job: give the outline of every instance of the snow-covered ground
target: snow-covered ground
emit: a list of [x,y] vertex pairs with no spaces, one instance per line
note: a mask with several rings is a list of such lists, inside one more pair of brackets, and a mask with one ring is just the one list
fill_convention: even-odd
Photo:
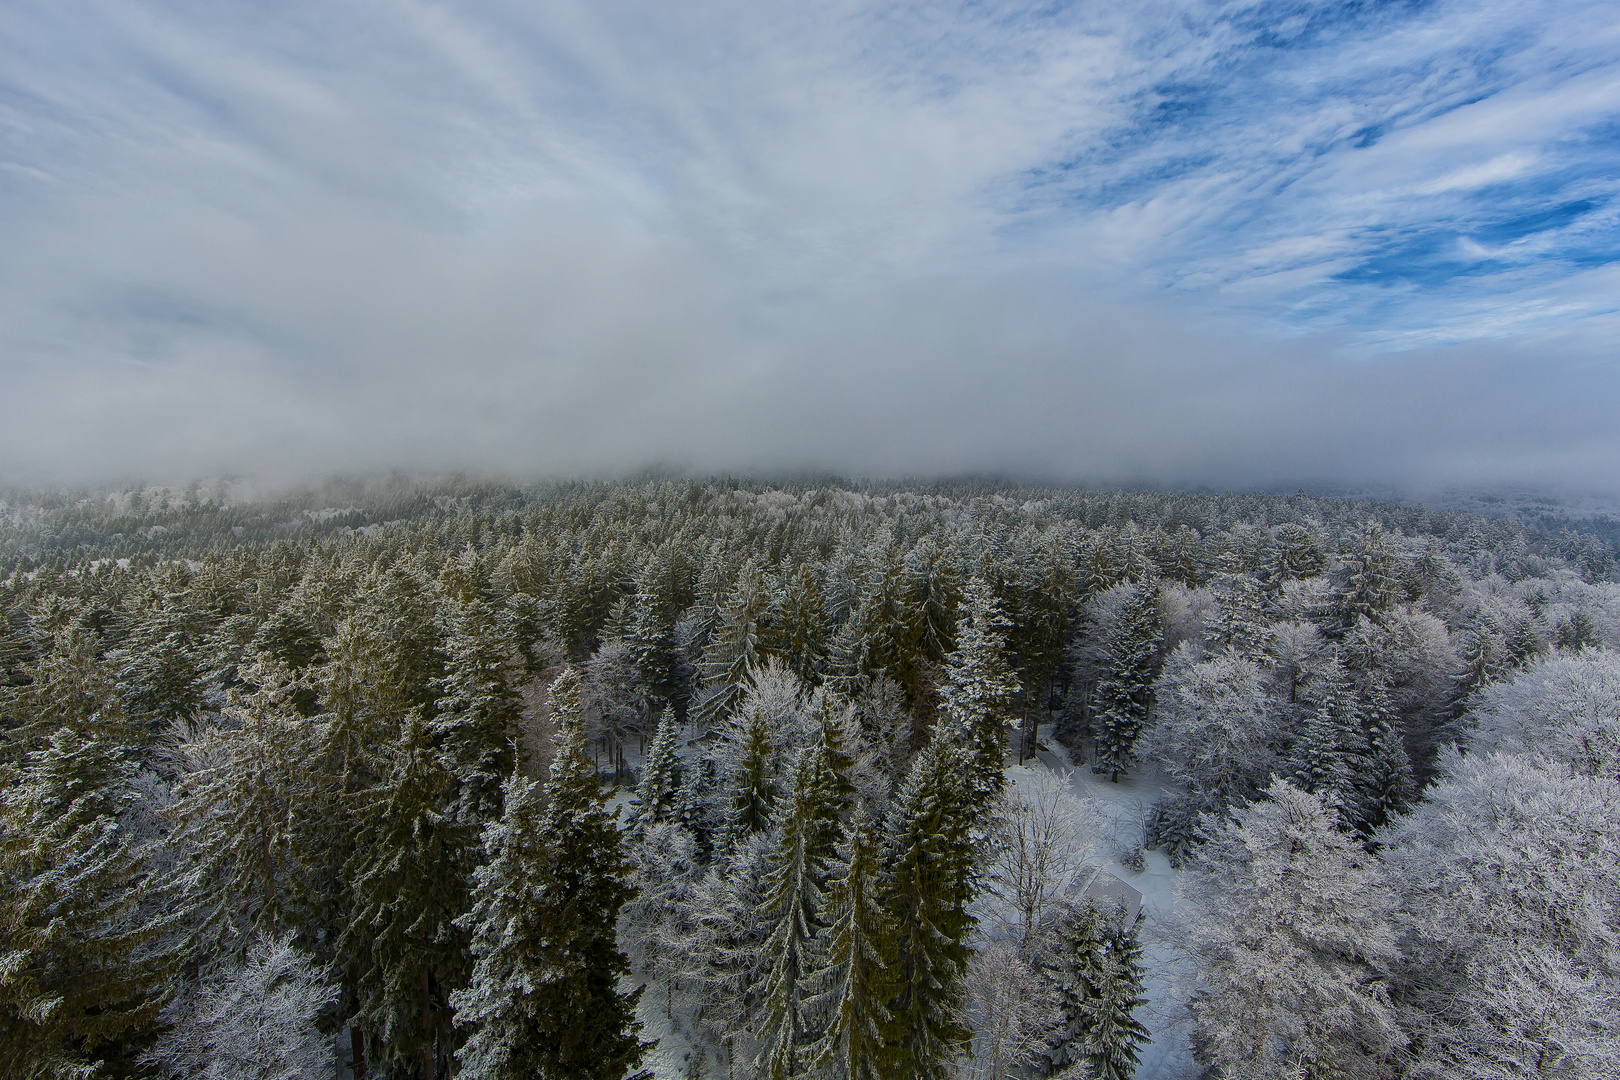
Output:
[[[1148,1003],[1138,1015],[1153,1035],[1153,1043],[1143,1050],[1137,1080],[1189,1080],[1201,1071],[1191,1057],[1185,1004],[1191,973],[1176,943],[1180,937],[1175,916],[1176,889],[1180,872],[1171,868],[1163,852],[1147,851],[1143,871],[1135,872],[1120,863],[1115,853],[1127,851],[1140,842],[1144,816],[1165,789],[1167,783],[1155,770],[1143,768],[1113,784],[1106,775],[1093,775],[1088,767],[1067,769],[1072,787],[1079,796],[1093,800],[1109,821],[1110,834],[1104,837],[1099,853],[1101,866],[1144,894],[1141,933],[1148,972],[1144,994]],[[1069,759],[1064,747],[1049,738],[1041,740],[1061,762]],[[1017,766],[1008,769],[1009,779],[1016,779]]]

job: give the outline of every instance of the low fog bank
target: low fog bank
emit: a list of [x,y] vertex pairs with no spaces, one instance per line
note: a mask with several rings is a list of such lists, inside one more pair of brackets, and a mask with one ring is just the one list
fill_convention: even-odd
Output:
[[1613,415],[1620,375],[1578,340],[1467,344],[1353,360],[1329,340],[1278,340],[1190,311],[1123,302],[1080,304],[1047,282],[926,282],[880,296],[781,304],[743,319],[715,297],[653,288],[602,307],[558,305],[524,333],[492,325],[515,309],[429,305],[357,312],[354,325],[309,328],[292,344],[206,326],[168,325],[138,361],[105,339],[74,363],[20,363],[10,375],[11,418],[0,435],[0,482],[49,487],[143,481],[181,486],[196,479],[235,474],[275,488],[335,474],[472,473],[513,478],[623,476],[658,462],[690,474],[811,472],[924,478],[992,474],[1050,483],[1165,488],[1379,491],[1411,499],[1505,487],[1596,495],[1620,489],[1620,428]]

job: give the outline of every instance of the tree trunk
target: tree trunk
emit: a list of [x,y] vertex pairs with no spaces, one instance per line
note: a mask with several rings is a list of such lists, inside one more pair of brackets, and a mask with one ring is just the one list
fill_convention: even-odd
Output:
[[423,1051],[423,1080],[435,1080],[435,1041],[432,1034],[432,1026],[430,986],[429,974],[424,970],[421,974],[421,988],[423,996],[421,1019],[423,1030],[427,1041]]
[[351,1073],[354,1080],[365,1080],[366,1074],[366,1066],[364,1040],[363,1034],[358,1026],[351,1025],[349,1029],[351,1054]]

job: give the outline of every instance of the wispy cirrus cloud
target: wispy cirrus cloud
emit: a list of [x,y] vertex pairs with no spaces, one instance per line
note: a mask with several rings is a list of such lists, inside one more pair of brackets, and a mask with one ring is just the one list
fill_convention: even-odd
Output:
[[[1613,389],[1620,251],[1620,33],[1600,3],[1136,3],[1069,5],[434,4],[419,0],[235,8],[197,4],[7,5],[0,14],[0,372],[24,408],[0,439],[0,473],[71,476],[144,471],[453,465],[521,469],[625,468],[663,457],[706,468],[812,464],[867,472],[1018,468],[1074,478],[1179,481],[1566,479],[1613,486],[1620,431],[1594,403]],[[1343,414],[1330,436],[1296,416]]]

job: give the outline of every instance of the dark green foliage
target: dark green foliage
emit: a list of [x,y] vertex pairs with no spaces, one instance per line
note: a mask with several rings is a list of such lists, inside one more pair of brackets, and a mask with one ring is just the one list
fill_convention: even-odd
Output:
[[886,1080],[898,1072],[897,1034],[889,1004],[895,995],[897,928],[880,900],[879,838],[874,824],[857,810],[837,851],[837,869],[827,888],[824,966],[816,975],[820,991],[811,1002],[812,1009],[825,1019],[820,1038],[807,1054],[820,1066],[832,1065],[836,1075],[852,1080]]
[[501,779],[511,773],[516,763],[514,741],[523,702],[509,681],[516,649],[493,610],[479,598],[454,605],[445,636],[445,673],[435,684],[440,693],[431,727],[446,767],[457,782],[454,811],[476,830],[499,816]]
[[1146,1002],[1141,996],[1144,974],[1141,945],[1134,922],[1127,926],[1124,911],[1102,911],[1088,903],[1071,907],[1059,922],[1041,966],[1058,993],[1065,1025],[1047,1055],[1054,1073],[1078,1064],[1097,1080],[1130,1080],[1140,1062],[1139,1051],[1149,1040],[1149,1032],[1133,1012]]
[[1110,773],[1112,781],[1135,764],[1135,743],[1146,723],[1151,705],[1163,632],[1158,608],[1159,586],[1146,577],[1135,586],[1118,613],[1117,623],[1112,627],[1106,641],[1105,669],[1097,687],[1098,715],[1093,725],[1097,746],[1097,768]]
[[751,683],[751,672],[760,660],[760,620],[768,601],[763,579],[751,564],[744,569],[730,598],[718,608],[717,617],[704,649],[702,687],[696,709],[696,719],[703,728],[715,728],[730,713]]
[[678,727],[672,711],[667,707],[661,711],[654,738],[647,750],[636,799],[636,820],[643,824],[663,821],[669,814],[674,802],[680,773],[680,760],[676,748]]
[[450,996],[459,1024],[473,1030],[457,1055],[467,1080],[518,1080],[533,1077],[579,1080],[621,1080],[635,1069],[651,1044],[640,1040],[633,1010],[640,991],[620,992],[617,983],[630,964],[615,942],[618,912],[634,894],[619,829],[607,810],[594,765],[585,754],[579,714],[577,670],[569,669],[551,687],[560,745],[543,793],[531,782],[516,778],[506,781],[504,816],[483,834],[488,861],[476,871],[472,909],[457,925],[471,934],[470,951],[476,962],[469,987]]
[[1337,628],[1342,631],[1353,627],[1363,615],[1378,622],[1380,615],[1402,599],[1404,590],[1398,558],[1381,526],[1370,522],[1360,533],[1342,571],[1335,574],[1334,614]]
[[[1354,825],[1366,831],[1416,799],[1406,747],[1425,771],[1432,746],[1464,728],[1469,694],[1547,653],[1591,647],[1601,596],[1559,584],[1612,574],[1612,541],[1409,507],[1316,498],[1012,489],[979,482],[906,488],[825,478],[777,487],[736,479],[650,479],[627,483],[566,483],[517,488],[458,479],[436,485],[333,483],[270,504],[227,504],[221,492],[129,489],[106,498],[8,493],[0,531],[0,758],[11,784],[63,728],[144,770],[141,799],[181,798],[169,835],[142,809],[144,848],[119,832],[50,833],[91,897],[38,938],[41,956],[70,955],[104,915],[132,934],[161,913],[164,947],[195,962],[178,976],[186,990],[231,964],[255,927],[284,931],[343,985],[336,1021],[360,1026],[373,1076],[448,1069],[457,1041],[450,996],[473,987],[469,889],[488,855],[477,833],[504,812],[501,786],[552,751],[541,693],[564,657],[599,656],[605,633],[624,641],[612,678],[634,666],[636,691],[667,703],[676,722],[701,692],[707,719],[675,754],[673,728],[649,747],[636,843],[676,851],[660,894],[669,940],[630,944],[677,984],[659,989],[695,1023],[699,1040],[742,1030],[766,963],[759,883],[794,746],[826,757],[821,782],[847,815],[854,785],[888,813],[881,875],[846,874],[847,853],[830,861],[801,977],[801,1067],[826,1071],[848,1061],[857,1025],[836,1020],[834,986],[852,987],[839,889],[865,887],[898,940],[865,930],[886,963],[859,994],[895,1014],[866,1044],[876,1075],[938,1074],[961,1043],[950,1026],[972,885],[971,815],[993,794],[1009,722],[1042,723],[1062,700],[1065,737],[1094,738],[1105,768],[1130,768],[1160,649],[1148,575],[1216,590],[1215,645],[1253,650],[1253,614],[1316,621],[1345,658],[1347,694],[1310,675],[1326,659],[1301,637],[1282,672],[1275,750],[1311,784],[1342,790]],[[983,581],[1006,624],[990,627],[1017,686],[978,697],[977,764],[946,782],[932,757],[912,772],[939,782],[885,791],[970,695],[947,667],[977,648],[957,634],[972,580]],[[759,670],[775,660],[822,693],[820,711],[734,738],[729,723]],[[1178,861],[1199,842],[1200,801],[1172,799],[1155,809],[1150,838]],[[1118,640],[1096,639],[1101,592],[1134,580]],[[1407,603],[1433,644],[1419,681],[1399,657]],[[40,862],[5,878],[8,912],[47,895]],[[97,901],[95,882],[145,882],[148,902]],[[82,980],[140,983],[138,949]],[[3,839],[10,868],[50,857],[19,832]],[[1179,595],[1162,606],[1178,636],[1197,635]],[[42,1040],[83,1064],[88,1043]],[[1330,594],[1295,581],[1327,572],[1336,560]],[[923,862],[899,857],[902,821]],[[1465,669],[1454,685],[1443,665],[1450,645]],[[863,743],[844,745],[846,700]],[[170,734],[191,729],[184,753],[173,752]]]
[[145,947],[156,928],[133,919],[141,880],[137,853],[126,841],[119,818],[127,807],[133,771],[117,746],[63,727],[45,737],[14,766],[0,767],[0,1029],[0,1048],[6,1076],[26,1080],[87,1076],[122,1054],[125,1046],[149,1029],[164,1001],[166,978]]
[[966,939],[977,922],[967,910],[976,890],[974,845],[969,826],[974,809],[968,803],[965,779],[966,764],[960,752],[945,740],[936,740],[914,759],[911,773],[896,799],[889,828],[886,909],[897,927],[895,972],[898,988],[890,1009],[895,1025],[896,1075],[932,1080],[950,1076],[954,1059],[971,1036],[962,1021],[963,973],[971,951]]
[[1583,608],[1575,612],[1566,620],[1558,625],[1555,632],[1555,642],[1558,649],[1573,652],[1601,646],[1601,637],[1595,624],[1588,613]]
[[401,1064],[437,1056],[452,1034],[446,998],[450,991],[464,985],[470,965],[467,934],[456,922],[469,910],[472,871],[482,858],[476,827],[463,818],[445,812],[460,785],[448,769],[427,724],[413,712],[394,742],[382,748],[378,783],[353,796],[354,854],[342,871],[352,894],[351,915],[336,948],[358,989],[358,1016],[362,1026],[381,1040],[390,1059]]
[[1200,815],[1216,811],[1218,805],[1204,792],[1162,797],[1150,810],[1145,831],[1144,843],[1146,847],[1164,851],[1173,868],[1180,868],[1203,838],[1199,830]]
[[1357,781],[1367,759],[1368,744],[1363,725],[1363,710],[1352,682],[1342,666],[1335,660],[1307,692],[1308,705],[1304,724],[1296,739],[1288,761],[1289,777],[1298,788],[1312,794],[1330,791],[1336,793],[1340,812],[1349,823],[1365,820],[1366,815]]
[[1008,722],[1013,719],[1013,701],[1021,686],[1005,656],[1003,634],[1012,624],[1000,612],[993,593],[982,580],[968,584],[956,634],[958,646],[947,659],[947,684],[943,691],[947,724],[944,735],[965,750],[968,770],[969,799],[977,812],[988,812],[1003,790]]
[[835,847],[840,835],[838,816],[841,801],[836,775],[824,744],[803,752],[798,763],[792,794],[781,803],[777,817],[780,840],[767,868],[764,901],[769,930],[764,952],[768,966],[761,989],[762,1033],[766,1047],[758,1064],[772,1080],[788,1080],[801,1075],[817,1033],[817,1019],[808,1008],[816,973],[823,965],[824,890],[836,855]]

